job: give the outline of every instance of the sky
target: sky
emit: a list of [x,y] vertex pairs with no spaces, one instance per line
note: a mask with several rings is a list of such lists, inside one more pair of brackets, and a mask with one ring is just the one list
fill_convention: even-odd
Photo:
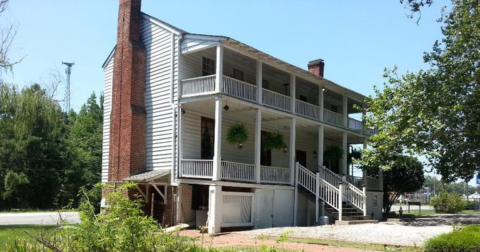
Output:
[[[325,78],[365,95],[374,95],[374,85],[381,87],[385,81],[382,76],[385,68],[398,67],[400,73],[428,68],[423,62],[423,53],[431,50],[435,40],[441,40],[440,23],[436,22],[440,15],[442,6],[449,5],[449,0],[436,0],[432,6],[422,10],[421,17],[417,25],[418,15],[413,19],[406,18],[411,12],[396,0],[339,0],[335,1],[323,0],[261,0],[225,1],[215,0],[192,1],[142,0],[142,11],[189,32],[194,33],[228,36],[301,68],[306,69],[308,61],[321,58],[325,60]],[[4,81],[22,86],[33,83],[50,84],[52,72],[59,72],[64,78],[65,68],[61,61],[74,62],[71,78],[71,108],[77,111],[93,92],[98,94],[103,91],[103,72],[102,65],[116,43],[116,30],[119,0],[50,0],[46,1],[24,0],[11,0],[6,10],[0,17],[0,28],[12,24],[18,26],[18,32],[14,42],[11,58],[26,58],[13,68],[13,74],[3,75]],[[61,83],[56,98],[63,100],[65,83]]]

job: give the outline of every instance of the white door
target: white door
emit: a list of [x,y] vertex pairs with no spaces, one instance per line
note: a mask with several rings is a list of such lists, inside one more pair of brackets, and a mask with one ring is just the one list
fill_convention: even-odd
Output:
[[275,227],[293,226],[294,212],[294,190],[275,190],[273,196],[273,223]]

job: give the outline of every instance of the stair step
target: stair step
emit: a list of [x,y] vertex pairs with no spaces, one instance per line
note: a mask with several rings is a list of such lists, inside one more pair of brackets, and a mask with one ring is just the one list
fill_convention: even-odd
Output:
[[348,225],[365,224],[377,224],[378,222],[378,220],[341,220],[343,221],[336,220],[335,223],[335,225]]

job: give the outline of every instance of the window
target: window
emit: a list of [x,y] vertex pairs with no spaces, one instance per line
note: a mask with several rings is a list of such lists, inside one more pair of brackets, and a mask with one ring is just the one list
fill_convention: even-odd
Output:
[[330,104],[330,110],[334,112],[337,112],[338,114],[338,106],[332,104],[331,106]]
[[244,76],[243,71],[233,68],[233,78],[235,78],[235,79],[243,81],[244,80]]
[[209,118],[201,117],[201,159],[213,159],[214,153],[214,138],[215,122],[214,120]]
[[216,68],[215,61],[211,59],[204,57],[203,56],[202,63],[202,76],[206,76],[215,74],[216,72]]
[[299,97],[299,101],[300,100],[304,102],[307,102],[307,97],[303,95],[300,95]]
[[269,133],[264,131],[261,131],[261,159],[260,164],[266,166],[271,166],[271,150],[264,150],[264,142]]
[[268,89],[269,85],[269,84],[268,80],[262,79],[262,88]]

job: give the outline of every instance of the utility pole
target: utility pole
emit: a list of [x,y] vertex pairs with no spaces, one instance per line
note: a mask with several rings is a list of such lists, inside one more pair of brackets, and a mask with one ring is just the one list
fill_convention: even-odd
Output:
[[67,66],[65,72],[67,76],[67,80],[65,92],[65,102],[64,100],[65,106],[65,112],[68,113],[70,109],[70,85],[71,67],[75,64],[73,63],[63,62],[61,63]]

